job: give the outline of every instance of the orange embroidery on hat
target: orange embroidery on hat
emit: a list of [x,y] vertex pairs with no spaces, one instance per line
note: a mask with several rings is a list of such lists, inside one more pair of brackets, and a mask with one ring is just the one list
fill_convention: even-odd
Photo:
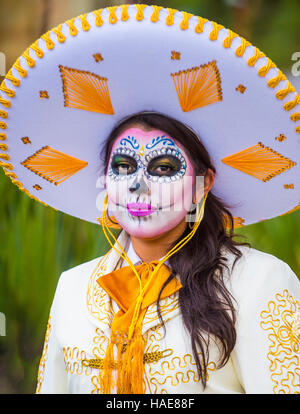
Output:
[[209,22],[209,20],[201,17],[200,16],[196,16],[198,20],[198,22],[194,29],[197,34],[198,32],[198,34],[203,32],[204,24],[207,22]]
[[28,144],[28,143],[32,144],[32,143],[29,138],[30,137],[24,137],[20,139],[22,140],[24,144]]
[[275,138],[277,141],[281,142],[287,139],[285,135],[284,134],[280,134],[279,136]]
[[180,24],[180,28],[183,30],[184,30],[188,29],[189,25],[189,20],[192,16],[193,18],[193,14],[183,11],[182,12],[182,20]]
[[245,221],[243,218],[239,217],[233,217],[234,224],[234,228],[238,228],[243,226]]
[[[1,144],[0,142],[0,149],[6,151],[8,150],[8,146],[5,144]],[[6,154],[0,154],[0,156],[6,156]]]
[[44,98],[49,99],[49,96],[48,91],[44,90],[45,91],[40,91],[40,98],[43,99]]
[[213,27],[209,35],[209,39],[213,41],[216,41],[218,37],[219,32],[225,27],[215,22],[211,22]]
[[287,189],[294,189],[294,184],[284,184],[284,188]]
[[285,213],[284,213],[279,216],[283,216],[289,214],[290,214],[299,210],[300,208],[300,201],[297,206],[290,210]]
[[290,119],[295,122],[300,120],[300,111],[299,113],[295,113],[290,116]]
[[137,11],[136,16],[135,16],[137,21],[142,21],[144,18],[144,9],[148,6],[144,4],[135,4],[136,9]]
[[[12,70],[10,69],[6,76],[6,79],[10,80],[10,81],[13,85],[17,87],[20,86],[20,80],[14,76],[13,77]],[[35,45],[32,45],[32,49],[36,50]]]
[[56,34],[58,42],[60,43],[64,43],[66,41],[66,37],[65,36],[62,32],[62,24],[59,25],[53,29],[52,28],[52,32],[54,32]]
[[79,15],[78,17],[81,21],[81,27],[83,31],[89,31],[91,26],[90,25],[87,19],[87,17],[88,13],[84,13],[86,14]]
[[159,14],[160,10],[164,7],[160,6],[152,5],[153,12],[151,16],[151,21],[154,23],[158,21],[159,19]]
[[78,34],[78,31],[74,23],[75,22],[75,18],[73,18],[65,22],[68,27],[69,27],[69,31],[70,35],[74,37],[75,36]]
[[23,165],[31,171],[40,176],[48,181],[57,185],[64,181],[88,165],[88,163],[53,149],[48,146],[45,146],[38,150],[31,156],[21,163]]
[[111,101],[107,84],[107,78],[102,77],[87,71],[83,71],[59,65],[60,70],[63,83],[64,103],[65,106],[84,110],[112,115],[114,112]]
[[230,48],[234,39],[234,38],[238,37],[238,35],[230,30],[228,30],[228,34],[226,38],[224,39],[223,43],[223,47],[227,49]]
[[[8,117],[8,113],[7,112],[0,109],[0,118],[6,119]],[[4,121],[0,121],[0,129],[6,130],[7,129],[7,125]],[[0,133],[0,141],[5,141],[6,139],[7,138],[5,133]]]
[[107,9],[109,12],[109,21],[111,24],[115,24],[118,20],[117,16],[116,16],[115,12],[118,6],[109,6],[111,7],[107,7]]
[[181,54],[182,53],[172,50],[171,53],[171,59],[174,60],[180,60]]
[[236,91],[237,91],[243,94],[246,90],[247,88],[243,85],[241,84],[236,87]]
[[296,162],[294,162],[268,147],[264,146],[260,141],[258,144],[222,159],[222,162],[230,166],[265,182],[269,180],[275,176],[296,165]]
[[100,53],[97,53],[93,54],[93,56],[96,62],[102,61],[104,60],[101,54]]
[[36,184],[32,187],[35,188],[37,190],[41,190],[42,188],[40,185]]
[[[234,228],[238,228],[243,226],[245,221],[243,218],[239,217],[233,217],[233,226]],[[230,224],[229,218],[226,214],[224,217],[225,223],[225,228],[230,228],[231,226],[231,222]]]
[[[3,162],[0,161],[0,166],[6,169],[13,170],[13,165],[11,163]],[[6,173],[5,169],[4,172]]]
[[[116,218],[114,216],[110,216],[111,220],[110,220],[108,216],[107,219],[107,226],[110,228],[119,229],[123,228],[118,224],[115,224],[112,220],[116,221],[117,222]],[[102,219],[99,217],[97,217],[97,221],[98,221],[101,226],[102,224]]]
[[221,78],[215,60],[214,61],[195,67],[175,73],[171,73],[175,85],[181,108],[185,112],[187,112],[222,100]]
[[295,99],[284,104],[284,109],[287,111],[289,111],[293,109],[298,105],[300,104],[300,97],[298,94]]

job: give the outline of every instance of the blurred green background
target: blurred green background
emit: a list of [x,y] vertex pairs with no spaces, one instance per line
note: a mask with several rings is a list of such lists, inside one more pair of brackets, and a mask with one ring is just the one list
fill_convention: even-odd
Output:
[[[13,186],[1,169],[0,174],[0,243],[1,247],[0,262],[0,312],[4,313],[6,318],[6,336],[0,336],[0,393],[31,393],[35,391],[38,366],[41,355],[48,315],[59,276],[61,272],[76,265],[102,255],[109,247],[100,227],[71,217],[39,204]],[[294,52],[300,52],[300,0],[184,0],[162,1],[156,2],[143,1],[139,3],[156,4],[190,12],[217,22],[232,29],[265,52],[283,71],[299,90],[300,77],[292,77],[291,68],[293,63],[291,57]],[[104,7],[127,3],[138,3],[129,1],[65,0],[0,0],[0,51],[6,54],[7,71],[21,53],[43,33],[62,22],[85,12]],[[236,232],[247,237],[253,247],[275,255],[289,264],[296,274],[300,277],[300,211],[241,229]]]

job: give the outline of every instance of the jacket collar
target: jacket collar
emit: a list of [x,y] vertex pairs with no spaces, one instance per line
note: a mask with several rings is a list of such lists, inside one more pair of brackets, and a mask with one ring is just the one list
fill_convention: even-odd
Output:
[[[118,268],[129,265],[120,257],[121,251],[118,244],[120,244],[134,265],[139,264],[141,260],[134,250],[130,240],[130,236],[123,229],[117,238],[117,242],[113,245],[116,250],[112,248],[100,259],[89,279],[86,297],[86,303],[89,319],[101,329],[107,337],[110,337],[111,326],[114,315],[118,310],[118,306],[113,302],[109,296],[100,286],[97,282],[98,278],[113,271]],[[178,291],[160,301],[161,316],[165,322],[178,315],[180,311],[178,300]],[[157,325],[161,325],[156,308],[156,302],[148,307],[143,323],[142,334],[146,333],[150,329]],[[168,264],[167,260],[164,264]]]

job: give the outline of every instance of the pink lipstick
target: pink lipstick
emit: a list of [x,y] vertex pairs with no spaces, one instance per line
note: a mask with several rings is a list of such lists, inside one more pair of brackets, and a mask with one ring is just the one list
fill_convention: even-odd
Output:
[[152,214],[155,210],[150,204],[144,203],[127,203],[126,206],[130,214],[134,216],[144,216]]

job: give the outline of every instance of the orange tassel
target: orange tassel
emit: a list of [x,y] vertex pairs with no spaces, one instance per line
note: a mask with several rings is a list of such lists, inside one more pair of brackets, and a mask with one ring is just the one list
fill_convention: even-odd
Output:
[[110,394],[111,390],[114,386],[114,382],[112,376],[112,369],[114,366],[114,343],[110,342],[108,345],[103,362],[103,369],[99,371],[99,375],[100,389],[102,394]]
[[143,385],[143,381],[144,365],[143,361],[144,355],[144,347],[143,338],[141,334],[142,333],[138,333],[135,338],[134,344],[132,348],[132,355],[131,374],[131,378],[132,390],[133,394],[144,394]]
[[122,365],[118,371],[118,384],[120,384],[120,387],[117,391],[117,393],[124,394],[143,394],[143,384],[144,360],[143,362],[144,354],[144,344],[142,336],[140,331],[135,333],[127,347],[122,359]]

